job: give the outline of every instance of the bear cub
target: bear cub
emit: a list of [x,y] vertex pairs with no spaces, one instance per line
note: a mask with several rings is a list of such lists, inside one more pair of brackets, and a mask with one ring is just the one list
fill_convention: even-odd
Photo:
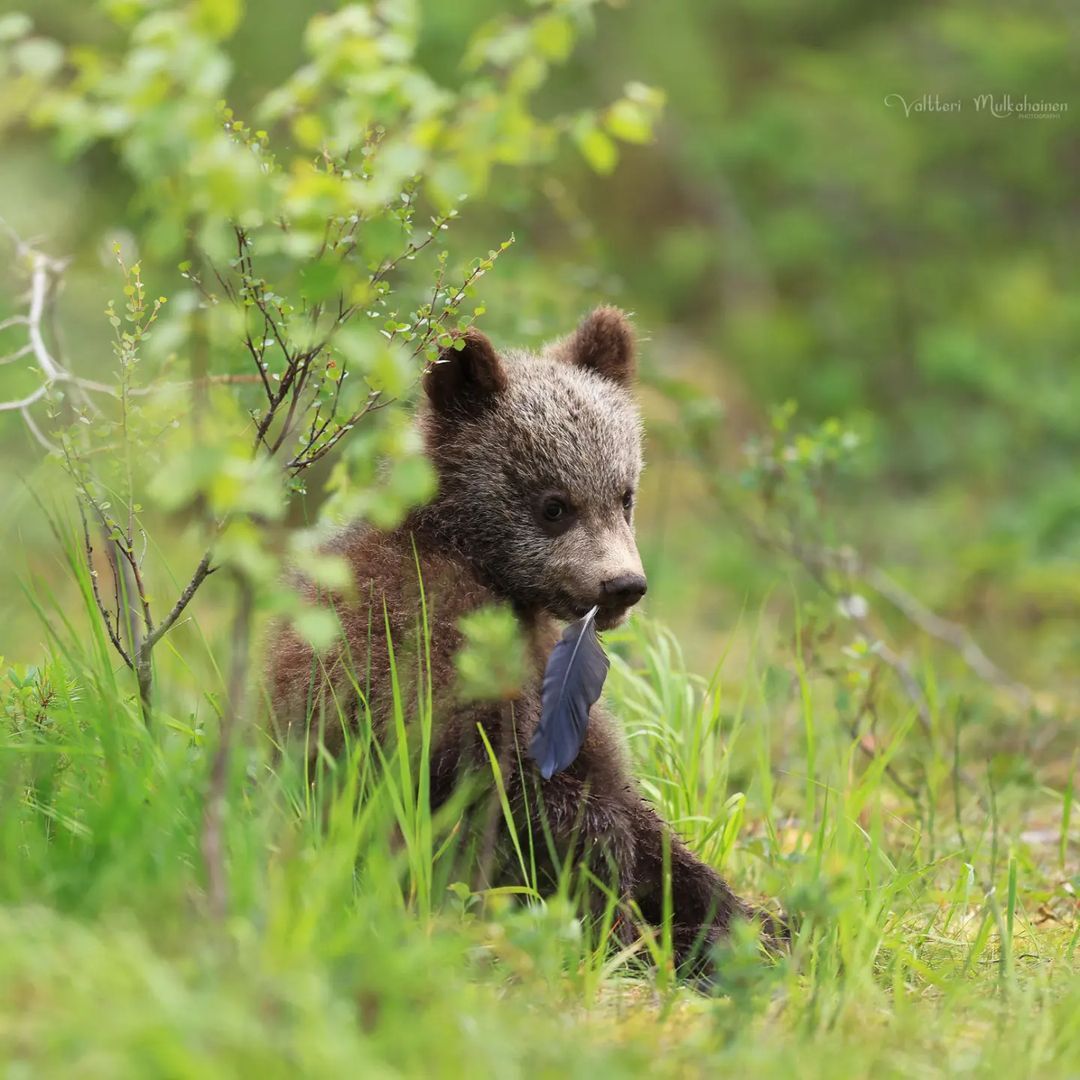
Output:
[[[430,764],[431,807],[441,806],[466,780],[483,794],[472,806],[492,806],[495,787],[490,758],[477,730],[481,725],[500,764],[519,839],[527,837],[546,882],[553,886],[563,865],[584,863],[613,886],[623,903],[619,932],[632,937],[634,919],[662,922],[665,860],[670,868],[670,897],[678,962],[697,966],[734,920],[759,914],[735,895],[717,872],[696,857],[640,794],[630,771],[621,728],[598,704],[592,707],[584,745],[573,765],[545,782],[526,752],[540,718],[542,673],[562,626],[599,604],[598,629],[616,627],[647,591],[633,530],[634,507],[641,464],[641,422],[631,394],[635,347],[632,326],[620,310],[603,306],[588,316],[574,332],[537,353],[497,351],[481,332],[468,330],[461,349],[448,348],[425,374],[418,425],[438,479],[437,496],[389,533],[359,525],[345,530],[327,549],[345,557],[355,582],[349,593],[319,598],[334,606],[344,628],[341,647],[318,658],[290,629],[281,630],[272,646],[268,675],[276,722],[288,732],[340,752],[348,726],[369,715],[376,739],[393,726],[388,626],[399,684],[429,656],[434,718]],[[462,702],[456,695],[455,654],[463,643],[458,621],[471,611],[498,602],[512,607],[527,646],[529,677],[512,702]],[[515,866],[502,816],[475,812],[468,820],[473,831],[491,832],[482,872],[486,884],[512,879]],[[429,645],[417,644],[420,602],[426,604]],[[415,692],[403,686],[401,700],[416,700]]]

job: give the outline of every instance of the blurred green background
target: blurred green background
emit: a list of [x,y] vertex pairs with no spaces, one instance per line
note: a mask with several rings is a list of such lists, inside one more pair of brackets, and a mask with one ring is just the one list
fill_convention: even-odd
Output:
[[[594,27],[542,91],[539,112],[614,98],[631,79],[662,89],[668,99],[655,141],[584,159],[570,142],[555,163],[533,172],[494,173],[487,194],[468,203],[449,243],[462,256],[489,249],[513,232],[518,242],[483,283],[484,329],[500,344],[535,343],[563,332],[593,303],[613,301],[636,314],[646,376],[678,376],[720,397],[726,458],[715,467],[737,473],[742,443],[766,424],[769,407],[793,398],[808,423],[836,416],[863,435],[859,471],[838,488],[828,514],[835,540],[856,545],[935,608],[965,623],[1005,667],[1038,686],[1080,689],[1080,285],[1077,180],[1080,164],[1076,69],[1080,8],[1071,3],[893,3],[841,0],[811,6],[791,0],[689,0],[676,4],[634,0],[598,9]],[[661,437],[666,402],[645,391],[652,431],[640,527],[653,613],[675,626],[696,663],[709,665],[748,609],[789,605],[801,575],[747,537],[706,496],[701,476]],[[88,376],[113,362],[99,312],[118,287],[108,248],[117,237],[134,246],[131,181],[111,150],[99,145],[60,168],[47,137],[15,126],[0,153],[0,214],[21,233],[73,258],[63,304],[65,336],[78,369]],[[0,414],[6,550],[21,552],[0,567],[1,652],[12,659],[37,660],[40,638],[15,585],[17,575],[52,564],[47,533],[23,484],[41,454],[13,413]],[[312,13],[334,7],[302,0],[251,3],[227,49],[234,63],[228,99],[241,115],[302,60],[301,30]],[[438,82],[457,83],[465,40],[486,20],[515,10],[493,0],[423,3],[421,59]],[[73,0],[35,0],[31,13],[39,33],[66,42],[107,42],[117,31],[99,10]],[[1066,102],[1067,110],[1041,118],[994,114],[974,98]],[[143,276],[166,295],[180,285],[175,260],[146,251]],[[0,317],[15,310],[15,279],[5,276]],[[910,106],[959,101],[958,112]]]
[[[1075,1077],[1078,1051],[1076,775],[1080,663],[1080,201],[1080,8],[1074,3],[721,0],[379,0],[351,5],[303,0],[0,0],[0,217],[28,246],[70,260],[45,338],[77,375],[100,383],[83,401],[62,379],[34,409],[43,431],[73,450],[67,474],[10,404],[42,385],[24,345],[28,258],[0,227],[0,1047],[27,1075],[148,1076],[379,1074],[536,1076],[707,1075]],[[473,316],[498,345],[535,345],[564,333],[599,302],[631,310],[639,330],[648,463],[638,504],[639,537],[650,584],[646,615],[604,638],[614,660],[604,697],[624,728],[643,794],[743,894],[794,916],[791,955],[766,964],[748,935],[721,953],[713,986],[678,987],[667,943],[642,967],[561,895],[535,905],[449,879],[462,823],[430,814],[424,771],[361,746],[339,766],[322,754],[314,775],[271,752],[248,676],[266,669],[247,643],[274,616],[309,617],[279,573],[290,557],[312,573],[317,526],[337,508],[385,521],[426,489],[405,403],[364,416],[337,456],[297,477],[255,434],[299,355],[320,361],[300,414],[319,417],[334,373],[350,372],[340,423],[375,389],[394,402]],[[153,650],[151,712],[105,638],[90,582],[110,593],[109,547],[143,570],[157,628],[210,545],[215,572]],[[476,621],[465,670],[499,674],[507,623]],[[451,204],[461,211],[414,262],[403,257]],[[99,523],[81,536],[73,476]],[[263,442],[298,436],[291,407]],[[456,288],[500,253],[459,309]]]

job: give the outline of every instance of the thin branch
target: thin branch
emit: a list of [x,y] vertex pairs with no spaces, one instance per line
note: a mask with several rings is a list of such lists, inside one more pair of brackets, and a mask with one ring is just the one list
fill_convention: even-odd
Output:
[[[839,590],[830,579],[830,573],[839,573],[862,582],[892,605],[916,627],[957,650],[962,659],[977,676],[1008,691],[1026,708],[1035,700],[1032,691],[993,663],[965,628],[938,615],[879,570],[848,548],[839,550],[802,543],[790,530],[769,529],[737,504],[720,482],[714,480],[711,484],[714,493],[731,517],[741,523],[755,541],[798,562],[825,593],[837,599],[846,597],[851,590]],[[904,691],[915,707],[923,730],[929,734],[931,730],[931,715],[924,689],[908,662],[877,634],[867,617],[848,612],[852,621],[867,640],[874,642],[874,651],[881,661],[894,671]]]
[[91,582],[93,598],[104,623],[110,641],[129,669],[135,671],[135,664],[122,644],[118,632],[114,629],[109,612],[102,599],[99,591],[97,573],[93,565],[93,550],[90,531],[82,505],[80,504],[79,508],[84,537],[85,553],[88,572]]
[[31,434],[44,448],[55,449],[29,412],[30,407],[45,398],[55,384],[68,384],[85,397],[86,392],[99,392],[115,396],[116,388],[72,374],[52,352],[45,339],[44,327],[51,319],[53,307],[51,302],[57,294],[63,273],[71,260],[50,257],[23,240],[0,218],[0,226],[9,236],[15,248],[17,258],[26,260],[29,265],[28,307],[26,313],[9,317],[0,324],[0,331],[17,326],[26,326],[27,342],[0,359],[0,365],[5,365],[31,355],[43,381],[34,391],[20,399],[0,401],[0,411],[19,411]]
[[35,391],[21,399],[0,402],[0,412],[6,411],[25,410],[29,406],[42,399],[47,393],[50,388],[48,384],[43,384]]
[[212,553],[209,549],[203,556],[173,607],[160,623],[147,635],[143,646],[144,650],[152,649],[171,628],[183,613],[204,579],[214,571],[211,565]]
[[926,633],[956,650],[970,669],[984,680],[1005,688],[1025,705],[1030,705],[1034,698],[1033,690],[1013,678],[989,658],[966,628],[937,614],[904,589],[884,572],[872,566],[862,565],[862,575],[869,585],[915,625]]
[[203,386],[225,386],[255,384],[260,381],[259,376],[249,374],[238,373],[230,374],[207,375],[197,380],[173,380],[159,382],[155,385],[128,388],[127,394],[132,397],[143,397],[166,390],[179,389],[189,389],[196,385]]
[[37,424],[28,408],[24,408],[22,411],[23,420],[32,437],[48,452],[57,452],[59,448],[46,437]]
[[[871,761],[878,760],[881,753],[875,742],[868,742],[868,736],[859,732],[860,721],[868,714],[876,716],[873,701],[877,670],[875,669],[861,701],[857,715],[846,724],[852,737],[864,755]],[[919,791],[901,777],[891,762],[885,762],[883,771],[901,791],[914,802],[918,803],[920,798]],[[873,732],[867,734],[872,738]]]
[[15,362],[29,354],[32,350],[32,346],[28,343],[15,351],[0,358],[0,366]]
[[379,391],[372,391],[365,405],[340,426],[324,443],[312,451],[310,445],[305,450],[287,463],[287,467],[297,473],[307,468],[329,453],[346,434],[361,420],[370,413],[386,407],[396,399],[383,397]]
[[56,381],[66,375],[63,368],[52,357],[44,340],[42,328],[46,302],[54,282],[68,265],[69,260],[55,260],[22,245],[21,254],[26,253],[31,259],[31,301],[28,316],[28,331],[31,347],[42,373],[49,382]]

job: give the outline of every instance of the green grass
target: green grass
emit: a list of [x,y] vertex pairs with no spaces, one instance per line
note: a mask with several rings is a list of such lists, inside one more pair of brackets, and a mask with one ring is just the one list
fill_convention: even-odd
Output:
[[0,753],[0,1056],[7,1076],[475,1076],[763,1075],[812,1076],[1075,1076],[1080,1065],[1080,1001],[1073,785],[1045,782],[1038,759],[1020,769],[1007,749],[1037,730],[1033,718],[999,717],[976,730],[959,725],[970,687],[934,684],[929,732],[886,672],[876,690],[874,727],[850,728],[850,688],[806,651],[766,632],[766,617],[744,620],[738,665],[722,657],[708,679],[688,674],[674,638],[643,619],[616,637],[606,699],[623,721],[648,796],[747,895],[777,899],[800,919],[789,955],[771,962],[741,937],[721,956],[716,984],[708,994],[673,979],[666,935],[621,953],[606,940],[611,914],[593,926],[576,917],[571,874],[563,894],[540,904],[504,892],[476,894],[458,879],[453,812],[431,819],[416,763],[372,753],[359,738],[349,761],[322,762],[322,795],[313,794],[304,770],[273,758],[251,731],[231,776],[227,822],[231,913],[220,923],[209,916],[199,841],[226,651],[226,632],[180,627],[158,656],[159,715],[147,732],[129,682],[86,613],[52,599],[39,581],[26,592],[48,632],[41,668],[8,672]]

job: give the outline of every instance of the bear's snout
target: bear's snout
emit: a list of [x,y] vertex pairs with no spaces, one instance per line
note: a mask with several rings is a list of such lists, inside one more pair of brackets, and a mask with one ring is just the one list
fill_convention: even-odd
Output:
[[647,590],[647,581],[643,574],[637,573],[627,573],[601,582],[601,594],[600,601],[602,606],[607,607],[628,608],[636,604],[645,594]]

